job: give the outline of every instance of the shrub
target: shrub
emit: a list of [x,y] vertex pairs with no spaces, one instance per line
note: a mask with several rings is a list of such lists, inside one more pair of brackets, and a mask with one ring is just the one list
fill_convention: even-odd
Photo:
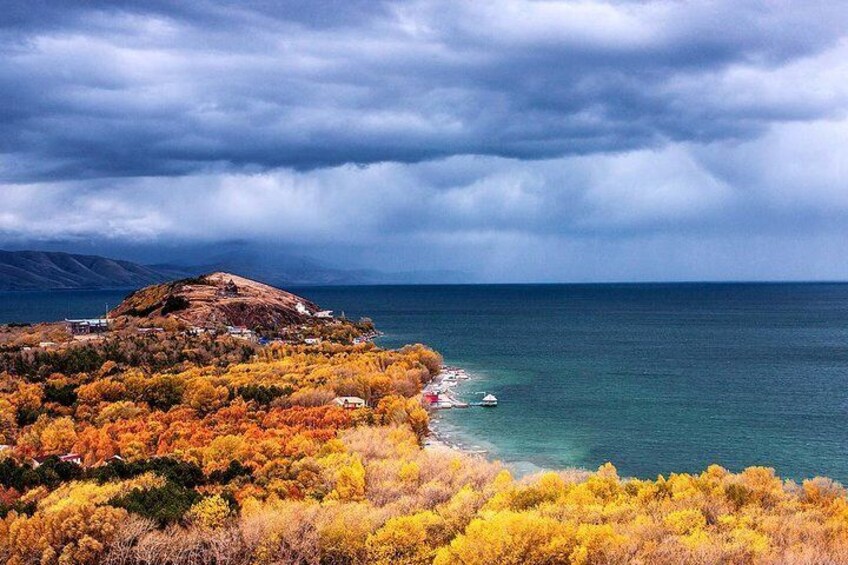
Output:
[[76,385],[71,383],[63,386],[55,386],[49,383],[44,389],[44,400],[47,402],[55,402],[64,406],[72,406],[77,400]]
[[121,508],[138,515],[156,521],[161,527],[179,521],[201,497],[197,492],[171,481],[167,481],[164,486],[147,489],[135,489],[127,495],[109,500],[110,505]]

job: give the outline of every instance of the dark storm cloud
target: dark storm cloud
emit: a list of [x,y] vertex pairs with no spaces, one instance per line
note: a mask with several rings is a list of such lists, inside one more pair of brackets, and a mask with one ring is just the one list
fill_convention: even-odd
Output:
[[284,2],[268,1],[217,2],[213,1],[176,2],[157,0],[90,0],[76,3],[59,0],[31,0],[27,2],[9,2],[4,5],[4,16],[0,23],[0,29],[26,34],[35,30],[58,29],[78,26],[89,30],[91,22],[86,23],[87,17],[94,13],[100,13],[106,16],[122,14],[147,15],[194,22],[204,25],[230,27],[234,24],[256,25],[264,19],[272,20],[280,19],[307,24],[316,27],[330,27],[365,20],[384,10],[384,4],[374,0],[289,0]]
[[231,239],[301,250],[344,264],[392,270],[442,268],[476,272],[483,280],[573,280],[709,278],[848,278],[848,265],[842,257],[848,236],[848,178],[844,166],[848,138],[848,4],[834,1],[585,1],[230,2],[99,1],[75,2],[6,2],[0,24],[0,246],[144,250],[138,256],[155,257],[159,247],[206,246]]
[[349,163],[414,162],[457,155],[474,154],[530,159],[658,147],[669,141],[708,141],[755,136],[775,121],[813,119],[832,115],[833,104],[774,99],[748,108],[708,93],[734,65],[767,71],[833,47],[846,27],[848,9],[832,2],[759,2],[477,3],[435,2],[246,2],[242,3],[94,2],[44,2],[14,2],[5,16],[0,74],[0,174],[6,182],[184,174],[213,170],[312,169]]

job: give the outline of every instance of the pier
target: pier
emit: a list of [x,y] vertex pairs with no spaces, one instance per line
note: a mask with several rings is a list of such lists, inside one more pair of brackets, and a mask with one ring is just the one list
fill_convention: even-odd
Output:
[[484,393],[484,397],[481,402],[467,402],[458,398],[453,388],[457,386],[460,382],[470,380],[469,376],[462,368],[444,366],[434,380],[426,385],[422,391],[422,401],[428,408],[436,410],[460,408],[466,408],[474,406],[487,407],[497,407],[497,400],[493,395]]

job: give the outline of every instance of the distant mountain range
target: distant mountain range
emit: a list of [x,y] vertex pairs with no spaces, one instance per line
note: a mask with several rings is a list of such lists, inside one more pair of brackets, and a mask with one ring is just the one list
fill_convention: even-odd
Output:
[[171,264],[143,265],[129,261],[61,252],[27,251],[0,251],[0,290],[61,290],[117,288],[138,288],[175,279],[184,278],[217,271],[234,271],[269,284],[280,286],[359,284],[398,284],[452,282],[463,282],[464,274],[452,272],[428,272],[388,273],[369,270],[346,270],[325,266],[308,258],[296,257],[281,253],[261,253],[242,250],[236,252],[230,251],[198,265],[179,265]]
[[151,266],[156,269],[168,269],[188,270],[196,274],[209,273],[219,271],[236,272],[256,280],[281,287],[292,286],[325,285],[411,284],[458,283],[470,281],[468,274],[452,271],[439,270],[427,271],[385,272],[371,269],[342,269],[324,264],[311,258],[292,254],[282,249],[269,246],[259,246],[237,243],[220,244],[218,253],[198,253],[204,264],[186,266],[183,262],[176,266],[172,264]]
[[188,276],[183,272],[161,270],[126,261],[110,259],[91,255],[80,255],[58,252],[22,251],[0,251],[0,290],[90,289],[97,288],[135,288],[165,281],[176,276]]

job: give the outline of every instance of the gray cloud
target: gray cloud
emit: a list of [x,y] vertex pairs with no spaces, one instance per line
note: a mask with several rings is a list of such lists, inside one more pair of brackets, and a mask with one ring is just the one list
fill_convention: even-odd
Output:
[[210,2],[175,8],[168,3],[89,3],[70,9],[63,3],[43,2],[32,9],[18,8],[9,20],[0,72],[3,114],[1,149],[12,162],[0,172],[6,181],[184,174],[215,168],[264,169],[286,167],[304,170],[347,163],[414,162],[453,155],[474,154],[531,159],[656,147],[670,141],[708,141],[757,135],[772,122],[829,117],[846,92],[833,93],[839,100],[774,95],[757,79],[836,46],[848,20],[848,10],[838,3],[638,2],[524,2],[464,3],[429,1],[388,3],[246,3],[234,8]]
[[[37,242],[98,240],[110,245],[209,242],[238,238],[302,248],[332,260],[372,267],[403,261],[412,268],[436,266],[478,271],[485,280],[760,277],[848,277],[831,259],[848,233],[848,180],[841,157],[848,148],[848,6],[838,2],[624,1],[470,3],[437,0],[400,2],[169,3],[91,2],[76,4],[13,2],[0,24],[0,244],[37,246]],[[781,267],[766,267],[761,257],[773,258]]]
[[[381,266],[399,259],[417,269],[433,264],[485,273],[494,280],[519,273],[526,279],[566,274],[577,250],[607,255],[595,268],[624,276],[632,261],[646,261],[639,270],[649,274],[676,256],[679,268],[709,271],[717,265],[688,264],[700,239],[729,254],[722,269],[736,272],[739,253],[759,257],[771,241],[778,256],[792,250],[802,255],[779,262],[785,270],[810,261],[816,251],[800,247],[798,241],[837,241],[848,236],[848,200],[838,147],[846,147],[847,121],[775,126],[769,134],[743,142],[669,144],[662,148],[601,155],[581,155],[529,161],[485,156],[460,156],[417,164],[385,163],[362,167],[345,165],[308,171],[218,172],[181,176],[164,181],[161,177],[88,180],[11,185],[5,188],[6,204],[0,218],[0,238],[86,241],[93,235],[106,242],[133,241],[145,246],[169,242],[274,241],[344,261],[358,256],[358,266]],[[645,248],[631,258],[620,250],[638,248],[635,242],[644,242]],[[845,261],[834,261],[827,271],[845,270]],[[670,245],[663,254],[651,250],[659,244]],[[828,258],[842,252],[826,248]],[[748,259],[744,266],[760,265]]]

